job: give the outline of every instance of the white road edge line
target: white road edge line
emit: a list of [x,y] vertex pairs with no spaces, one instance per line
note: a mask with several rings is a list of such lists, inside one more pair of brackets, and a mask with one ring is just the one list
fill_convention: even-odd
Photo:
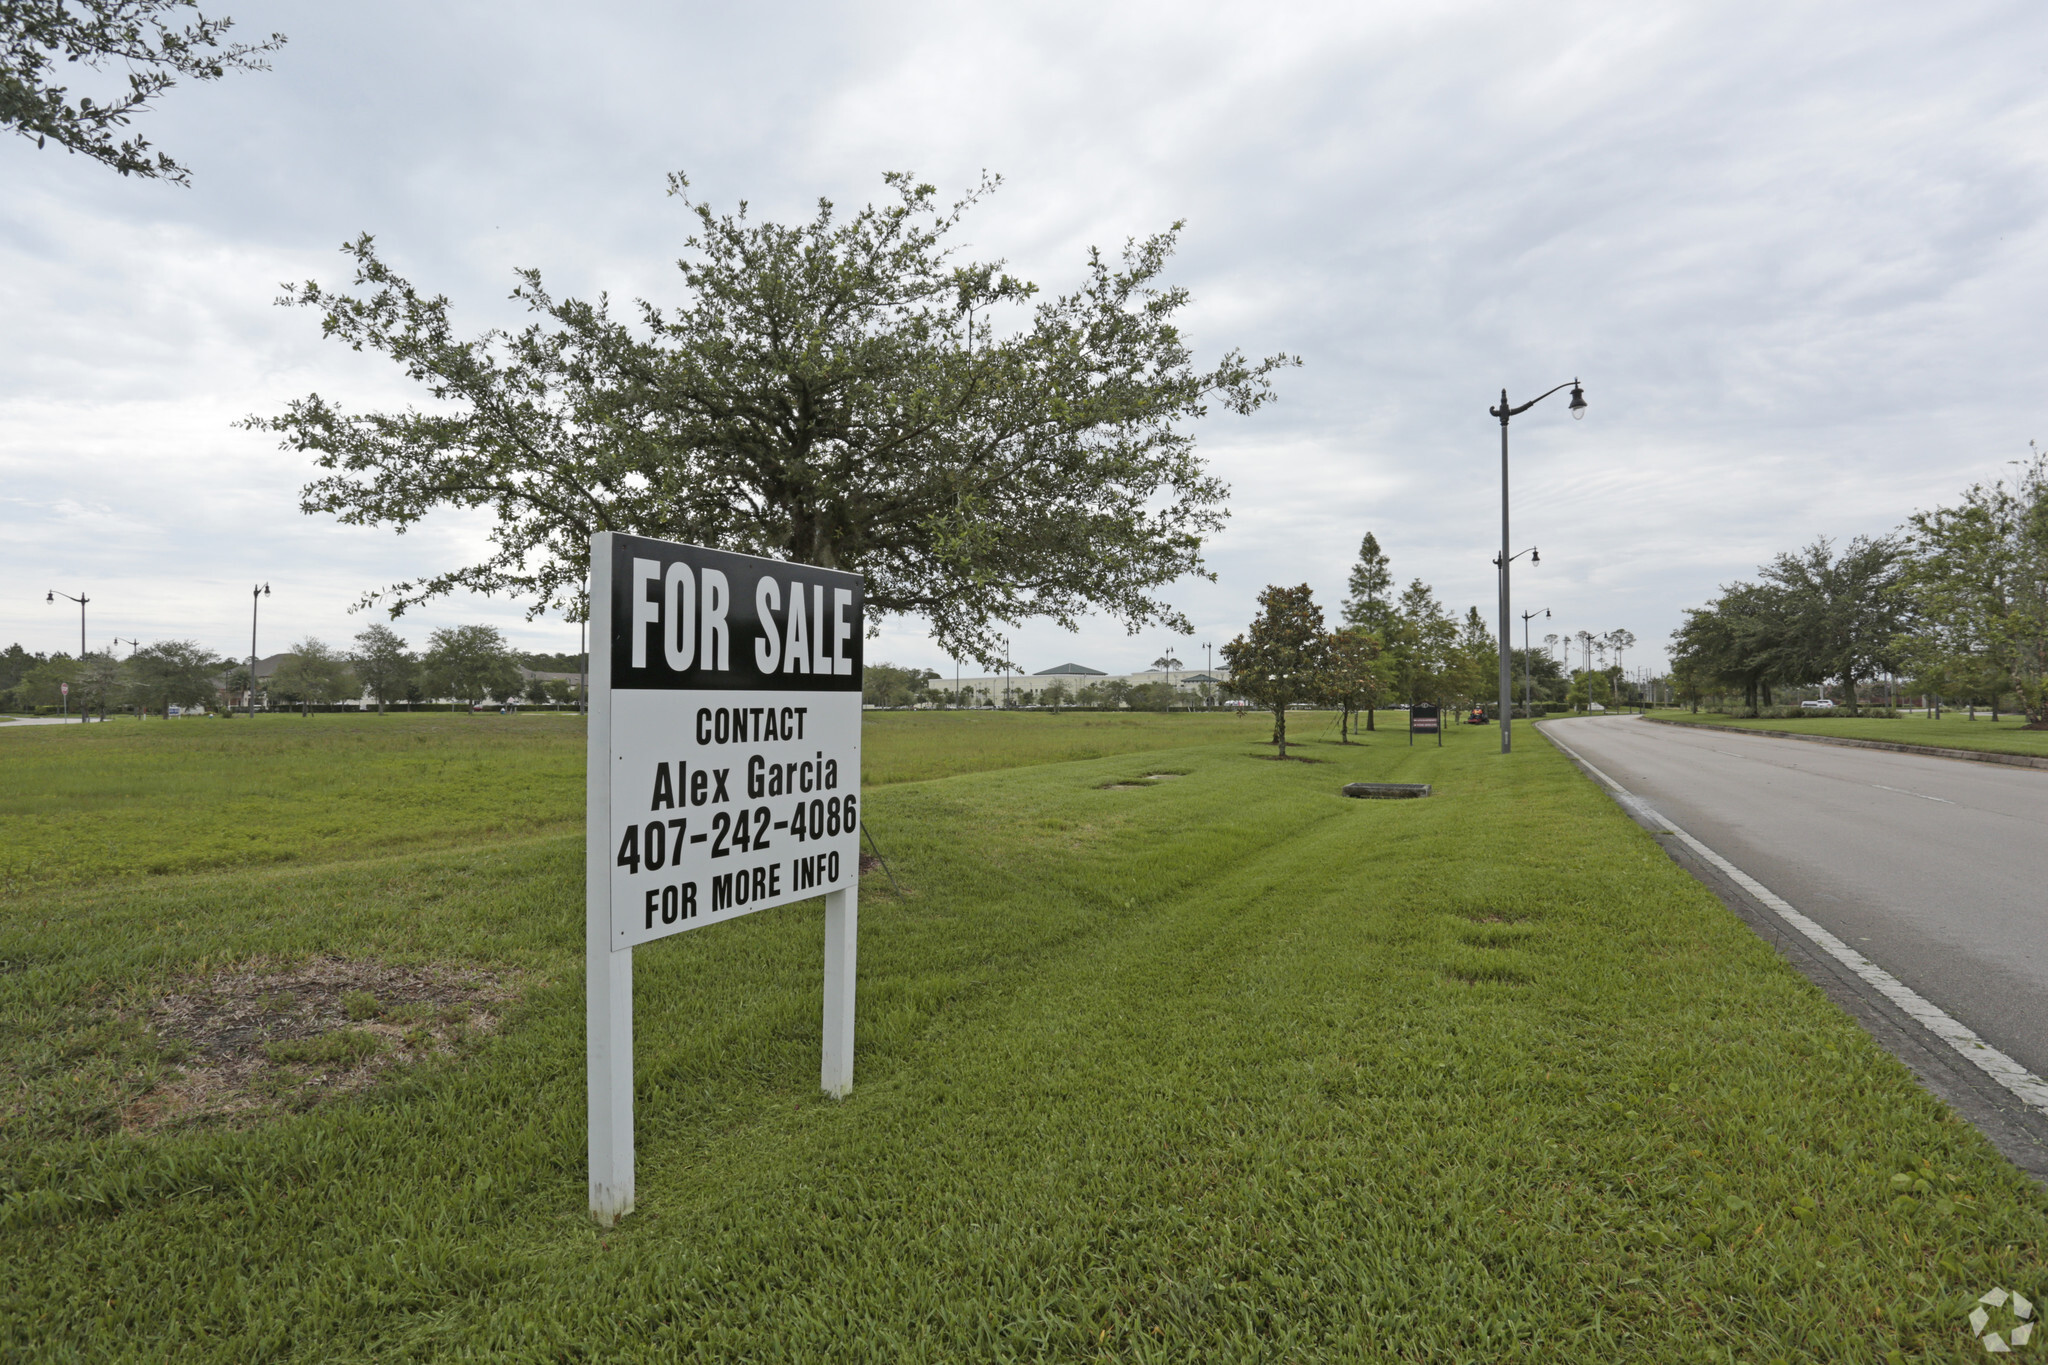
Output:
[[2048,1115],[2048,1083],[1985,1041],[1973,1031],[1852,948],[1647,804],[1552,734],[1545,728],[1538,731],[1610,789],[1619,803],[1636,808],[1657,827],[1674,835],[1701,857],[1724,873],[1806,938],[1836,959],[2038,1114]]

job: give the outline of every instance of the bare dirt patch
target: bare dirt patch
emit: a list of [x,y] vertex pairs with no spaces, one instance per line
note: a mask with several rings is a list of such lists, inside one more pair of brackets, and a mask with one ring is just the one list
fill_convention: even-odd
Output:
[[469,1040],[495,1031],[505,1006],[516,995],[514,974],[445,966],[400,967],[370,960],[324,956],[286,967],[244,963],[151,1000],[147,1020],[164,1054],[176,1067],[173,1077],[130,1104],[121,1117],[124,1129],[142,1132],[174,1121],[259,1114],[304,1106],[325,1096],[362,1090],[392,1068],[457,1051]]

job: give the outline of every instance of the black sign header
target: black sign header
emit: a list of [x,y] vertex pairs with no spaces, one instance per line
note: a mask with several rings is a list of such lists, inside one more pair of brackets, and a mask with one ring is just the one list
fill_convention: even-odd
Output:
[[616,533],[610,543],[611,687],[616,690],[711,690],[860,691],[865,628],[864,582],[860,575]]

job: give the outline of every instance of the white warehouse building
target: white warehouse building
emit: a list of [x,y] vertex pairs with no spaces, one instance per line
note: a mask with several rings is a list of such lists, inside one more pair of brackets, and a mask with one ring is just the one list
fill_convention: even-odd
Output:
[[1165,670],[1153,669],[1114,674],[1076,663],[1065,663],[1033,673],[959,675],[932,679],[930,690],[962,706],[1031,706],[1106,703],[1105,691],[1116,685],[1129,689],[1149,684],[1167,684],[1176,694],[1176,705],[1220,705],[1228,690],[1229,670],[1196,668]]

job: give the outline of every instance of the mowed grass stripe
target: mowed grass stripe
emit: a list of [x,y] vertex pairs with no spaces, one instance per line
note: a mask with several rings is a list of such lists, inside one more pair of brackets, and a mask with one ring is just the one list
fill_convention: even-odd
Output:
[[[580,716],[549,713],[518,716],[425,713],[406,715],[265,715],[254,719],[141,722],[118,718],[103,726],[0,728],[0,892],[283,864],[320,863],[397,851],[418,851],[576,830],[583,820],[584,726]],[[869,788],[946,776],[1234,740],[1258,731],[1259,720],[1214,714],[1039,714],[1019,712],[872,713],[864,721],[863,782]],[[1301,725],[1329,727],[1332,717],[1297,717]]]
[[[510,1030],[463,1066],[428,1066],[375,1095],[248,1132],[42,1141],[9,1209],[10,1348],[92,1356],[345,1359],[961,1359],[1705,1358],[1703,1350],[1871,1359],[1897,1340],[1942,1359],[1979,1349],[1953,1329],[1979,1282],[2021,1282],[2039,1254],[2041,1199],[1543,745],[1504,763],[1468,744],[1439,751],[1375,745],[1332,765],[1275,764],[1225,746],[877,790],[869,807],[909,896],[865,889],[858,1088],[841,1106],[815,1097],[819,931],[815,908],[769,912],[639,953],[641,1214],[608,1234],[582,1223],[578,862],[573,840],[490,859],[423,856],[414,875],[194,878],[178,891],[187,928],[159,943],[162,971],[223,951],[367,951],[504,957],[557,971]],[[1436,782],[1429,802],[1345,802],[1333,789],[1353,777]],[[38,996],[68,999],[61,945],[36,933]],[[1892,1200],[1891,1176],[1909,1165],[1953,1197]],[[1189,775],[1142,791],[1103,792],[1098,784],[1173,765]]]

